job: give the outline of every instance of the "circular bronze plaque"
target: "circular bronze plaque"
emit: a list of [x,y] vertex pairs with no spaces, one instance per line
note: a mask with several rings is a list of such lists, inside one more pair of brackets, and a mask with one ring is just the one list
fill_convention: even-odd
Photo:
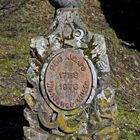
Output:
[[71,110],[76,108],[86,102],[90,94],[92,86],[92,75],[89,67],[87,63],[84,59],[80,54],[73,50],[67,50],[69,51],[64,51],[60,53],[53,58],[49,64],[45,73],[45,88],[49,98],[53,103],[53,104],[62,109],[67,110]]

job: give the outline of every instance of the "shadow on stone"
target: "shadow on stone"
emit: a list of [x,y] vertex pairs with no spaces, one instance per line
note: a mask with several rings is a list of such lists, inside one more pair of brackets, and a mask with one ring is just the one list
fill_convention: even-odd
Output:
[[101,3],[101,7],[104,14],[107,20],[110,25],[115,31],[118,37],[119,38],[125,41],[121,42],[128,47],[134,49],[138,49],[136,50],[140,51],[139,45],[140,45],[139,39],[140,27],[140,16],[139,12],[140,2],[139,0],[99,0]]
[[20,105],[14,106],[1,106],[0,104],[0,140],[23,140],[24,136],[23,131],[23,126],[28,126],[28,123],[25,119],[23,115],[24,106]]

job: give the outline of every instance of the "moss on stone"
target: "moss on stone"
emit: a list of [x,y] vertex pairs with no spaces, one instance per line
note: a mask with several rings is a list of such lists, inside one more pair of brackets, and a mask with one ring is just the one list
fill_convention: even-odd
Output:
[[[6,105],[10,105],[19,103],[23,95],[26,82],[26,71],[28,63],[29,51],[29,47],[31,38],[39,35],[45,31],[52,21],[54,12],[47,0],[39,0],[33,1],[29,0],[16,11],[8,15],[1,17],[0,28],[1,31],[0,36],[0,99],[1,97],[0,104]],[[127,48],[121,44],[122,40],[117,38],[114,30],[110,28],[100,8],[100,5],[98,1],[94,4],[93,0],[86,0],[85,4],[81,7],[81,17],[85,23],[92,32],[104,35],[106,40],[108,54],[109,56],[111,68],[111,75],[110,80],[111,84],[116,90],[116,99],[118,103],[118,107],[119,113],[117,119],[117,123],[121,134],[120,139],[125,140],[138,140],[140,136],[139,131],[140,133],[140,108],[139,110],[140,97],[139,93],[140,89],[139,83],[140,69],[139,61],[140,57],[140,53],[136,50]],[[90,46],[86,53],[90,57],[89,53],[91,50]]]

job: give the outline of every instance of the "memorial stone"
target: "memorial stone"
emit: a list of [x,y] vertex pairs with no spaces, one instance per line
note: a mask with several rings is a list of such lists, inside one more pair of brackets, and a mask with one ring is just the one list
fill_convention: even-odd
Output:
[[[25,92],[25,99],[27,106],[24,111],[24,114],[29,123],[29,127],[24,127],[24,135],[27,140],[110,140],[114,140],[118,139],[118,130],[115,126],[115,122],[114,120],[117,113],[117,106],[114,97],[114,91],[111,87],[108,81],[108,77],[110,70],[105,41],[103,36],[90,32],[81,20],[78,11],[81,4],[82,0],[49,0],[50,2],[56,9],[54,21],[46,33],[31,40],[29,66],[27,73],[27,86]],[[85,55],[86,49],[91,50],[90,54]]]

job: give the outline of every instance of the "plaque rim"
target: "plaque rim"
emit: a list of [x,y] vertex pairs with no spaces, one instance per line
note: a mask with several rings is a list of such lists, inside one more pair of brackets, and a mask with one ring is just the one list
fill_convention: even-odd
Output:
[[[79,107],[83,106],[83,104],[89,104],[89,101],[90,103],[92,98],[93,100],[95,93],[95,89],[97,86],[97,75],[95,67],[91,60],[88,58],[83,54],[83,50],[80,50],[69,48],[65,49],[61,49],[53,53],[49,56],[48,57],[44,63],[42,69],[40,79],[41,79],[40,82],[41,92],[43,97],[45,101],[54,111],[58,111],[59,112],[61,110],[68,112],[74,113]],[[90,71],[91,83],[91,87],[88,95],[85,101],[80,104],[77,106],[71,109],[65,109],[58,106],[51,100],[47,92],[45,85],[45,78],[46,72],[50,63],[52,59],[56,57],[58,55],[64,52],[68,52],[70,51],[75,52],[79,55],[81,56],[81,57],[85,62],[88,67],[89,71]],[[52,104],[54,108],[55,106],[55,108],[56,109],[52,108]],[[72,112],[70,111],[74,111]]]

